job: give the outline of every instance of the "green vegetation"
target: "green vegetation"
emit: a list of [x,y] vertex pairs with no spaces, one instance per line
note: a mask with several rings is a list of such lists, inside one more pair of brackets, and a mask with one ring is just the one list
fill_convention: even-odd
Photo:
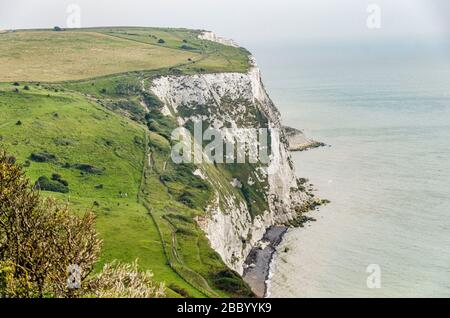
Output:
[[[50,196],[67,203],[78,214],[90,209],[96,214],[96,227],[103,242],[101,257],[93,271],[97,273],[108,263],[116,261],[131,263],[139,257],[139,269],[153,271],[156,282],[166,282],[166,294],[171,297],[207,297],[252,296],[250,289],[237,274],[228,270],[217,253],[212,250],[204,233],[198,226],[196,220],[204,215],[204,209],[213,198],[212,186],[193,173],[199,167],[192,165],[174,165],[170,159],[170,135],[176,124],[174,118],[163,116],[160,111],[161,101],[143,89],[156,76],[160,75],[223,71],[244,72],[248,67],[248,51],[197,39],[199,31],[180,29],[134,28],[95,28],[57,32],[42,30],[13,32],[0,35],[0,44],[4,49],[0,55],[0,80],[7,83],[0,83],[0,142],[25,169],[27,175],[39,188],[44,196]],[[220,168],[209,166],[203,168],[211,178],[219,180],[224,175],[230,178],[232,174]],[[226,184],[224,191],[239,191]],[[228,273],[224,279],[217,273]]]
[[46,177],[46,176],[43,176],[39,177],[35,184],[36,188],[43,191],[55,192],[64,193],[68,193],[69,189],[67,185],[66,185],[62,182],[55,180],[51,180]]
[[[30,182],[23,170],[16,162],[16,158],[0,150],[0,298],[42,298],[117,297],[146,298],[161,297],[165,295],[164,285],[154,282],[152,273],[148,270],[142,271],[138,268],[137,260],[130,264],[126,264],[115,261],[104,266],[99,274],[93,274],[94,266],[98,259],[102,243],[95,228],[95,216],[90,211],[81,216],[71,213],[67,205],[60,205],[53,199],[42,199],[39,192],[30,186]],[[53,174],[52,179],[61,180],[60,174]]]
[[248,70],[248,52],[243,49],[229,47],[219,44],[197,39],[199,31],[180,29],[143,28],[94,28],[88,29],[66,30],[62,32],[56,32],[49,30],[24,30],[0,34],[0,46],[2,50],[0,57],[0,82],[22,81],[33,82],[55,82],[67,80],[77,80],[135,71],[155,71],[170,70],[184,73],[207,72],[242,72]]

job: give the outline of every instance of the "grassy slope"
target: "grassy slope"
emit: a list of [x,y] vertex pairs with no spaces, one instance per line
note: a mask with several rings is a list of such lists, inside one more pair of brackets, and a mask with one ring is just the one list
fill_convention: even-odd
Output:
[[[197,40],[197,31],[139,28],[91,29],[71,32],[29,31],[0,35],[0,44],[8,46],[13,50],[0,52],[0,69],[8,68],[8,73],[0,72],[0,81],[12,81],[0,85],[0,142],[22,162],[28,161],[31,153],[45,151],[56,155],[57,161],[45,163],[32,162],[26,171],[32,179],[57,173],[69,182],[70,194],[44,193],[69,202],[74,210],[83,211],[93,209],[97,216],[97,226],[104,241],[103,253],[98,268],[104,263],[116,259],[129,262],[138,257],[143,268],[154,270],[156,279],[168,283],[170,296],[188,295],[193,297],[216,296],[229,296],[235,293],[224,291],[223,284],[217,284],[217,273],[226,269],[220,258],[210,247],[205,235],[196,225],[193,218],[203,214],[203,209],[213,192],[192,175],[193,166],[182,170],[168,160],[170,145],[166,137],[171,128],[170,120],[156,116],[157,129],[150,133],[145,125],[141,84],[160,74],[229,71],[245,71],[247,67],[247,51],[240,49],[229,48],[210,42]],[[109,46],[119,51],[136,45],[144,51],[148,48],[152,53],[171,54],[177,51],[167,67],[162,60],[138,61],[146,68],[145,72],[122,74],[78,81],[67,80],[92,77],[112,73],[134,70],[133,58],[124,55],[109,68],[106,61],[101,68],[94,62],[100,59],[89,55],[98,48],[94,40],[100,39],[100,51]],[[72,166],[77,163],[89,164],[106,170],[100,175],[82,173]],[[22,76],[35,81],[67,81],[51,84],[22,83],[16,93],[11,82],[22,80]],[[74,50],[87,58],[65,65]],[[38,58],[25,52],[36,45],[41,50]],[[195,63],[178,64],[187,54],[193,55]],[[17,41],[16,37],[33,38],[31,42]],[[181,45],[189,45],[189,50],[180,49]],[[21,71],[23,65],[28,65],[28,71]],[[166,66],[152,70],[152,65]],[[165,44],[157,43],[160,38],[164,38]],[[71,68],[81,71],[74,75]],[[31,87],[30,91],[23,88],[25,84]],[[247,293],[244,285],[241,295]],[[73,167],[64,168],[66,162]],[[20,120],[22,125],[15,125]]]
[[[156,227],[144,206],[136,202],[144,160],[144,144],[145,128],[127,119],[105,109],[77,95],[64,92],[57,93],[33,86],[30,91],[13,92],[10,85],[2,84],[0,88],[0,111],[2,115],[0,121],[0,142],[22,162],[29,160],[30,153],[46,151],[57,156],[57,161],[45,163],[32,162],[26,170],[32,181],[43,175],[50,177],[53,173],[57,173],[69,182],[70,193],[66,195],[45,192],[45,194],[59,198],[64,202],[68,202],[73,209],[81,212],[92,208],[97,216],[97,226],[104,243],[103,254],[98,269],[103,263],[117,259],[128,262],[138,258],[142,267],[153,270],[158,281],[173,282],[189,291],[194,297],[203,295],[190,286],[167,266],[162,244]],[[81,174],[80,170],[63,168],[62,164],[67,162],[71,164],[85,163],[106,169],[103,175]],[[99,184],[103,185],[103,189],[95,189]],[[23,125],[15,125],[19,119]],[[61,145],[61,141],[69,146]],[[111,147],[107,145],[112,141]]]
[[[66,80],[77,80],[125,72],[157,70],[171,68],[176,68],[186,72],[245,71],[248,65],[247,55],[244,49],[230,48],[196,39],[197,31],[143,28],[128,29],[118,28],[104,29],[88,29],[64,31],[60,32],[39,30],[33,31],[20,31],[0,34],[0,82],[20,81],[49,82],[54,82]],[[164,44],[157,43],[160,39],[164,39]]]

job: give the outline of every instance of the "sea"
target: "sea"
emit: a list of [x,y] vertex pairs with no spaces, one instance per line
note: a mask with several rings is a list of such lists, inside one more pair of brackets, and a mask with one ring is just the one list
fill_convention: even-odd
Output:
[[304,130],[308,137],[325,143],[329,146],[292,154],[298,176],[306,178],[314,185],[316,196],[332,202],[309,215],[317,219],[302,228],[290,229],[272,261],[268,297],[450,297],[450,45],[443,39],[393,39],[386,41],[344,41],[279,44],[275,47],[269,43],[251,48],[261,68],[266,89],[280,111],[286,125]]

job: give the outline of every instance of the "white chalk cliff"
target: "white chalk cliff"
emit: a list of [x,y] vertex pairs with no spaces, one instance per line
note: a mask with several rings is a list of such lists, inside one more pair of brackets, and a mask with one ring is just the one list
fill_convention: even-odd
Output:
[[[197,220],[209,239],[212,247],[219,253],[226,264],[242,275],[244,268],[244,262],[252,247],[260,241],[269,226],[288,222],[297,217],[299,208],[307,199],[306,193],[300,192],[288,149],[288,145],[282,127],[280,114],[267,94],[262,82],[260,71],[254,59],[250,57],[250,67],[248,73],[222,73],[159,77],[152,82],[150,89],[164,104],[163,114],[176,117],[180,125],[193,121],[201,120],[208,123],[215,128],[230,127],[235,128],[268,128],[271,136],[270,146],[271,150],[269,165],[254,165],[249,168],[237,179],[224,180],[224,176],[217,172],[213,165],[207,164],[199,165],[196,175],[209,181],[215,191],[215,197],[210,204],[204,216]],[[259,205],[258,214],[251,210],[248,203],[237,190],[241,186],[252,189],[266,204],[264,209]],[[201,38],[235,46],[234,42],[227,41],[208,32],[201,34]],[[241,138],[239,129],[236,129],[236,139]]]

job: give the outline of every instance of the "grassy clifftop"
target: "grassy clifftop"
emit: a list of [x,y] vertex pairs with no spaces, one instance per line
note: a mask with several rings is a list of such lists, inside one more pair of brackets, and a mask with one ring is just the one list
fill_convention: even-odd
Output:
[[173,164],[170,160],[170,133],[176,124],[172,118],[162,116],[158,109],[161,103],[144,89],[154,77],[163,74],[187,74],[209,72],[245,72],[248,67],[248,54],[245,50],[198,39],[199,31],[180,29],[130,28],[103,28],[64,31],[32,30],[0,34],[0,131],[0,146],[4,147],[22,163],[33,182],[44,176],[48,181],[42,193],[68,203],[73,211],[93,210],[97,217],[97,227],[104,242],[99,269],[106,262],[117,260],[131,262],[138,257],[141,268],[153,270],[156,280],[166,283],[169,297],[222,297],[251,295],[248,286],[233,272],[227,269],[220,257],[212,250],[206,237],[196,224],[195,218],[203,214],[205,206],[214,194],[211,187],[194,174],[195,166]]
[[169,69],[176,72],[190,73],[203,72],[245,72],[248,67],[248,52],[244,49],[225,46],[217,43],[198,39],[200,31],[180,29],[144,28],[92,28],[61,31],[45,30],[22,30],[0,34],[0,82],[21,81],[46,82],[53,82],[84,79],[127,72]]

